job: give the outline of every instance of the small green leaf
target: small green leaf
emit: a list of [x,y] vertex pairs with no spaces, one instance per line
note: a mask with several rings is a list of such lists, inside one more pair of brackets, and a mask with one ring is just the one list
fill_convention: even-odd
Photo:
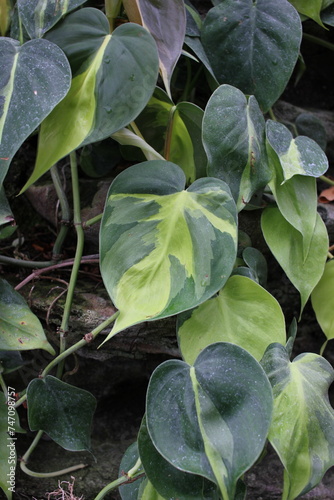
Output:
[[32,38],[40,38],[50,29],[66,14],[85,2],[87,0],[18,0],[17,3],[20,18],[24,25],[31,39]]
[[[119,477],[122,477],[123,475],[134,467],[139,457],[138,447],[137,442],[135,442],[128,447],[122,458],[119,469]],[[125,484],[119,487],[119,492],[122,500],[137,500],[139,491],[140,484],[145,480],[145,476],[144,476],[128,484]]]
[[316,223],[306,259],[304,255],[304,244],[302,234],[288,223],[277,208],[268,208],[262,213],[261,224],[264,237],[270,249],[289,279],[301,294],[301,313],[310,295],[322,276],[327,256],[328,246],[328,236],[326,228],[319,214],[317,214]]
[[3,186],[1,186],[0,189],[0,226],[6,224],[11,223],[15,223],[14,218],[4,191]]
[[279,97],[287,85],[297,60],[301,41],[302,29],[300,18],[294,7],[286,0],[229,0],[225,1],[211,9],[204,20],[202,32],[202,42],[217,79],[220,83],[233,85],[249,96],[253,94],[258,101],[263,112],[267,111]]
[[244,249],[242,254],[242,258],[249,268],[256,274],[258,281],[261,286],[265,287],[267,283],[267,262],[265,258],[261,252],[255,248],[250,246]]
[[156,369],[150,380],[147,396],[146,417],[148,432],[155,447],[162,456],[176,468],[189,473],[203,476],[216,484],[223,500],[234,500],[238,479],[256,461],[264,446],[271,421],[272,403],[272,394],[268,379],[257,361],[244,349],[229,343],[216,343],[209,346],[202,351],[192,367],[182,361],[174,360],[165,362]]
[[90,450],[90,436],[92,420],[96,405],[95,397],[89,392],[63,382],[52,376],[47,376],[43,379],[33,379],[27,388],[28,418],[30,429],[34,431],[38,430],[42,430],[48,434],[50,438],[65,449],[71,451],[75,451]]
[[138,436],[138,445],[140,457],[144,467],[146,475],[153,486],[163,498],[168,499],[176,498],[180,500],[205,500],[211,500],[218,499],[218,494],[216,485],[201,476],[187,473],[174,467],[165,459],[161,456],[153,444],[147,429],[146,418],[144,418]]
[[108,195],[101,225],[100,238],[101,272],[107,291],[120,312],[113,329],[107,339],[131,325],[141,322],[169,316],[191,308],[208,299],[222,287],[231,273],[235,262],[237,230],[235,205],[226,184],[214,178],[198,179],[185,191],[185,175],[178,165],[166,161],[150,161],[133,166],[120,174],[111,185]]
[[203,120],[203,141],[208,160],[208,175],[224,180],[229,186],[240,211],[247,203],[255,192],[265,186],[270,179],[272,173],[269,169],[265,147],[265,138],[264,131],[265,125],[264,118],[253,95],[248,100],[240,90],[229,85],[221,85],[212,95],[206,107]]
[[320,280],[314,289],[311,296],[312,305],[315,312],[317,320],[328,341],[329,340],[334,338],[334,260],[330,260],[325,266],[324,272]]
[[49,352],[50,354],[55,355],[55,351],[46,339],[42,325],[36,315],[32,313],[26,302],[20,294],[14,290],[8,282],[4,280],[0,280],[0,301],[1,305],[0,320],[0,350],[18,350],[43,349]]
[[212,343],[222,341],[235,343],[249,352],[259,361],[270,343],[277,342],[284,344],[286,340],[284,316],[278,303],[272,295],[255,282],[245,276],[231,276],[217,297],[210,299],[193,310],[178,316],[178,336],[180,349],[184,360],[191,364],[202,350]]
[[296,9],[299,13],[308,17],[312,19],[316,22],[321,26],[324,27],[320,15],[322,8],[323,0],[289,0],[290,2]]
[[308,492],[318,484],[329,467],[334,466],[334,411],[329,402],[327,391],[334,378],[334,371],[330,364],[319,355],[309,353],[298,355],[291,364],[284,346],[275,344],[270,346],[264,356],[262,363],[272,385],[274,397],[274,408],[272,424],[269,433],[269,440],[279,456],[285,468],[283,500],[292,500]]
[[49,41],[39,39],[30,41],[22,45],[16,40],[3,37],[0,41],[0,65],[2,69],[0,84],[0,187],[9,167],[12,158],[23,142],[62,99],[69,92],[71,73],[67,59],[61,49]]
[[[74,76],[71,87],[67,95],[42,124],[39,136],[38,153],[34,170],[23,190],[33,183],[60,159],[81,146],[102,140],[130,123],[142,110],[153,93],[158,73],[158,58],[155,43],[150,34],[142,27],[131,23],[122,24],[110,35],[108,19],[101,11],[91,8],[84,8],[67,16],[64,21],[49,34],[48,38],[58,44],[69,58]],[[80,43],[74,42],[82,35]],[[73,41],[73,32],[77,34]]]

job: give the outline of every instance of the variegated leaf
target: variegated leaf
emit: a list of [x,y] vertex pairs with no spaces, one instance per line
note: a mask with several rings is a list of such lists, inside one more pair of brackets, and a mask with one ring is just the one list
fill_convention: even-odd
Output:
[[203,120],[203,141],[208,160],[208,174],[224,180],[229,186],[240,210],[249,202],[253,194],[259,189],[264,187],[271,178],[271,172],[269,168],[266,154],[264,129],[265,125],[264,119],[254,95],[248,98],[238,89],[229,85],[221,85],[212,95],[206,107]]
[[32,38],[40,38],[50,29],[66,14],[85,2],[87,0],[18,0],[17,5],[20,17],[31,39]]
[[71,71],[67,59],[61,49],[49,41],[40,39],[29,41],[21,46],[19,42],[10,38],[1,38],[0,43],[0,64],[1,68],[0,85],[0,185],[1,185],[14,155],[24,141],[38,126],[42,121],[64,97],[70,88]]
[[274,344],[269,347],[262,360],[262,364],[270,380],[273,389],[274,399],[274,409],[272,422],[268,437],[279,456],[285,468],[283,500],[293,500],[311,490],[322,478],[328,468],[334,465],[334,411],[329,402],[327,391],[334,378],[334,372],[332,366],[321,356],[311,353],[302,354],[296,357],[293,362],[289,362],[289,357],[284,347],[278,344]]
[[61,47],[69,59],[74,76],[70,90],[66,97],[43,122],[40,132],[37,159],[33,173],[23,189],[24,190],[35,181],[60,159],[81,146],[104,139],[130,123],[142,110],[154,91],[158,74],[158,58],[156,46],[152,37],[143,27],[130,23],[119,26],[111,36],[107,17],[100,11],[93,8],[84,8],[67,16],[63,22],[48,34],[48,38]]
[[166,161],[150,161],[136,165],[126,170],[117,177],[110,188],[102,221],[100,237],[101,271],[105,285],[120,314],[108,338],[129,326],[144,321],[170,316],[200,304],[217,292],[224,285],[232,270],[236,255],[236,209],[227,185],[220,180],[209,178],[197,180],[185,191],[185,174],[177,165]]

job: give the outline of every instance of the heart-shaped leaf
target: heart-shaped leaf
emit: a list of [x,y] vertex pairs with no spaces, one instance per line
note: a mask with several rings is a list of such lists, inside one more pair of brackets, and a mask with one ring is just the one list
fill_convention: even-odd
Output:
[[274,407],[272,424],[269,433],[269,440],[278,454],[285,468],[283,500],[293,500],[311,490],[322,478],[327,469],[334,464],[334,411],[329,402],[327,392],[330,385],[334,379],[334,372],[332,366],[323,358],[317,354],[308,353],[297,356],[292,363],[284,347],[277,344],[270,346],[264,356],[262,363],[272,385],[274,397]]
[[262,357],[268,345],[274,342],[285,343],[286,339],[284,316],[278,303],[274,297],[257,283],[246,277],[237,275],[230,277],[218,296],[206,301],[195,309],[184,313],[178,316],[178,336],[180,349],[184,360],[191,364],[205,347],[213,343],[221,341],[234,343],[247,350],[259,361]]
[[22,45],[16,40],[3,37],[0,41],[0,64],[1,68],[0,89],[0,186],[6,174],[13,156],[24,141],[63,98],[67,93],[70,87],[71,71],[67,60],[61,49],[49,41],[38,39],[30,41]]
[[20,17],[31,39],[32,38],[40,38],[50,29],[66,14],[85,2],[87,0],[18,0],[17,5]]
[[146,421],[151,440],[160,454],[175,467],[183,471],[203,476],[216,484],[224,500],[234,499],[238,478],[255,462],[262,450],[265,443],[271,420],[272,404],[272,396],[270,384],[264,372],[257,361],[244,349],[229,343],[216,343],[209,346],[201,352],[193,366],[177,360],[168,361],[159,366],[152,375],[147,394]]
[[26,302],[20,294],[14,290],[8,282],[4,280],[0,280],[0,301],[1,305],[0,320],[0,350],[20,350],[43,349],[54,355],[55,351],[46,339],[42,325],[36,315],[32,313]]
[[241,91],[229,85],[221,85],[212,95],[206,107],[203,120],[203,143],[208,159],[208,174],[223,180],[228,184],[237,203],[238,209],[242,209],[256,191],[266,185],[271,177],[271,172],[268,165],[265,147],[265,138],[264,131],[265,125],[264,118],[253,95],[248,100]]
[[195,498],[198,500],[216,500],[218,494],[216,485],[201,476],[187,473],[172,466],[171,463],[161,456],[153,444],[147,429],[146,418],[144,418],[138,435],[138,447],[141,460],[148,478],[154,487],[163,498],[176,498],[180,500],[192,500]]
[[150,34],[143,27],[130,23],[122,24],[110,35],[108,19],[101,11],[91,8],[84,8],[67,16],[63,22],[47,36],[63,49],[71,64],[74,76],[70,90],[66,97],[43,122],[40,132],[37,158],[34,170],[23,191],[34,182],[61,158],[81,146],[104,139],[130,123],[142,110],[153,93],[158,73],[158,58],[155,43]]
[[226,0],[209,11],[203,23],[202,36],[202,42],[218,81],[235,86],[248,95],[253,94],[258,101],[263,112],[267,111],[279,97],[285,88],[298,58],[302,32],[300,17],[294,7],[286,0]]
[[107,291],[120,313],[108,338],[131,325],[141,322],[169,316],[193,307],[207,300],[223,286],[232,271],[236,255],[236,242],[237,234],[235,205],[226,184],[214,178],[198,179],[185,191],[185,175],[178,165],[166,161],[150,161],[133,166],[120,174],[113,182],[109,191],[101,225],[100,240],[101,272]]
[[329,340],[334,338],[334,260],[330,260],[325,266],[324,272],[320,280],[314,289],[311,296],[312,305],[315,312],[317,320],[328,341]]
[[168,0],[168,2],[152,0],[122,0],[130,20],[143,25],[152,35],[158,47],[161,75],[167,92],[171,97],[170,82],[174,68],[181,54],[186,30],[186,14],[183,0]]
[[89,392],[74,386],[67,384],[56,378],[48,375],[43,379],[33,379],[27,388],[28,418],[30,429],[34,431],[38,430],[42,430],[48,434],[54,441],[65,449],[71,451],[90,450],[90,436],[92,420],[96,405],[96,398]]
[[323,273],[328,251],[328,236],[326,228],[319,214],[317,216],[314,231],[306,258],[304,256],[304,244],[302,234],[288,223],[277,208],[266,208],[262,214],[261,223],[263,234],[268,246],[290,280],[300,293],[301,297],[301,313],[312,291],[319,281]]

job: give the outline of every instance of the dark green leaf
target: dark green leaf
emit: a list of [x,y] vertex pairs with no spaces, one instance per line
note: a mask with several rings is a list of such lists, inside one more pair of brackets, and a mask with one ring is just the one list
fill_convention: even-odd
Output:
[[204,20],[202,32],[202,42],[218,81],[235,86],[248,95],[253,94],[257,99],[262,110],[267,111],[279,97],[285,88],[298,58],[302,32],[300,17],[294,7],[286,0],[226,0],[210,10]]
[[227,185],[218,179],[206,178],[197,180],[185,191],[185,175],[178,165],[165,161],[149,161],[131,167],[117,176],[110,188],[101,225],[100,238],[101,272],[107,291],[120,312],[113,329],[108,338],[129,326],[141,322],[169,316],[198,305],[209,298],[223,286],[232,271],[236,255],[236,209]]
[[81,150],[80,159],[80,166],[86,175],[94,178],[98,178],[109,175],[112,173],[121,160],[121,156],[117,142],[110,138],[104,140],[104,141],[87,145]]
[[307,136],[315,141],[321,148],[324,152],[326,150],[327,140],[326,130],[322,121],[313,114],[304,112],[298,115],[295,121],[295,123],[299,135]]
[[37,39],[28,42],[21,46],[18,41],[8,38],[1,38],[0,43],[0,64],[1,68],[0,87],[0,187],[7,172],[13,156],[24,141],[63,98],[68,92],[70,85],[71,71],[67,60],[60,48],[46,40]]
[[2,367],[3,374],[4,373],[9,373],[18,369],[22,366],[23,366],[25,362],[23,360],[20,352],[16,351],[5,351],[1,350],[0,353],[0,367]]
[[2,225],[10,223],[15,223],[14,218],[4,191],[3,187],[1,185],[0,190],[0,225]]
[[229,85],[221,85],[212,95],[206,107],[203,120],[203,141],[208,160],[208,175],[223,179],[229,186],[240,210],[249,202],[253,194],[259,189],[264,187],[270,179],[271,173],[268,164],[265,146],[265,137],[264,132],[265,122],[256,100],[252,95],[248,100],[241,91]]
[[93,395],[86,391],[63,382],[52,376],[47,376],[43,379],[33,379],[29,384],[27,391],[28,415],[29,426],[32,431],[42,430],[48,434],[55,442],[67,450],[72,451],[90,450],[90,436],[92,420],[96,405],[96,401]]
[[[130,445],[123,456],[120,466],[119,471],[119,477],[121,477],[131,469],[134,467],[139,457],[138,446],[136,442]],[[119,487],[119,492],[122,500],[137,500],[139,492],[140,485],[145,479],[144,475],[143,477],[139,478],[133,482],[123,485]]]
[[46,339],[42,325],[36,315],[32,313],[26,302],[20,294],[14,290],[8,282],[4,280],[0,280],[0,301],[1,305],[0,320],[0,350],[18,350],[43,349],[54,355],[55,351]]
[[183,471],[205,477],[217,485],[223,499],[234,499],[238,479],[255,461],[263,450],[270,424],[272,408],[272,395],[269,381],[257,361],[244,349],[229,343],[212,344],[202,351],[192,367],[181,361],[168,361],[159,366],[152,375],[148,389],[146,414],[148,431],[155,447],[161,455],[175,467]]
[[265,258],[261,252],[255,248],[251,247],[246,247],[242,254],[243,261],[248,265],[248,267],[254,271],[260,285],[265,287],[267,283],[267,262]]

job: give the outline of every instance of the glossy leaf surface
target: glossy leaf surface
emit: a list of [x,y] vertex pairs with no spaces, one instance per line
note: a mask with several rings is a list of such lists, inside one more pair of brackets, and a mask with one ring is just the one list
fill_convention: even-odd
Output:
[[170,82],[174,68],[181,54],[186,30],[186,14],[183,0],[168,0],[168,2],[161,0],[122,0],[130,21],[137,22],[143,25],[152,35],[157,45],[159,54],[161,76],[168,94],[170,95]]
[[63,98],[67,93],[70,87],[71,71],[67,60],[60,48],[46,40],[32,40],[21,46],[19,41],[3,37],[0,41],[0,64],[1,68],[0,89],[0,185],[1,185],[14,155],[24,141]]
[[129,326],[141,322],[169,316],[193,307],[206,300],[221,288],[231,273],[236,255],[236,240],[237,236],[235,204],[225,183],[216,179],[209,178],[197,180],[185,191],[185,175],[178,165],[166,161],[150,161],[133,166],[122,173],[112,183],[109,191],[101,225],[100,238],[101,272],[107,291],[120,312],[113,329],[108,338]]
[[203,120],[203,141],[208,160],[208,175],[222,179],[228,184],[237,203],[238,209],[241,210],[250,199],[254,192],[266,185],[271,176],[267,161],[264,132],[264,119],[255,98],[251,96],[248,100],[242,92],[236,88],[229,85],[221,85],[212,95],[206,107]]
[[152,375],[148,390],[146,416],[148,431],[155,447],[173,466],[183,471],[203,476],[217,485],[224,500],[234,499],[238,479],[255,461],[261,452],[265,442],[271,419],[272,403],[272,395],[269,382],[263,370],[254,358],[244,350],[235,345],[227,343],[217,343],[209,346],[199,355],[193,366],[177,360],[168,361],[159,366]]
[[291,75],[298,57],[302,31],[301,23],[298,13],[287,0],[259,0],[255,2],[251,0],[226,0],[210,10],[204,20],[202,32],[202,42],[218,81],[232,85],[238,88],[247,95],[254,95],[258,101],[263,112],[267,111],[282,93]]
[[32,38],[40,38],[50,29],[66,14],[85,2],[87,0],[18,0],[17,4],[20,17],[31,39]]
[[217,342],[229,342],[234,343],[247,350],[259,361],[270,343],[277,342],[284,344],[286,340],[284,315],[276,299],[257,283],[246,277],[237,275],[230,277],[222,290],[220,290],[219,295],[202,304],[193,310],[179,315],[178,320],[178,339],[183,359],[190,364],[194,362],[199,353],[209,344]]
[[283,500],[293,500],[311,490],[322,478],[327,469],[334,464],[334,411],[328,400],[328,389],[334,378],[334,372],[331,366],[325,359],[318,355],[310,353],[298,355],[291,363],[285,347],[275,344],[269,347],[262,361],[263,366],[272,384],[274,397],[274,407],[272,424],[269,433],[269,440],[278,454],[285,468]]
[[326,336],[327,340],[334,339],[334,261],[330,260],[325,266],[324,273],[319,282],[313,291],[311,297],[313,308],[316,314],[317,320],[322,330]]
[[147,429],[146,418],[144,418],[138,435],[138,447],[141,460],[147,476],[154,487],[163,498],[177,498],[180,500],[187,500],[200,499],[210,500],[218,499],[218,493],[216,485],[201,476],[187,473],[172,466],[171,463],[161,456],[153,444]]
[[85,8],[68,15],[61,25],[51,32],[48,37],[62,48],[69,59],[74,75],[69,93],[42,124],[39,139],[38,153],[34,171],[25,187],[26,188],[36,180],[61,158],[81,146],[104,139],[130,123],[142,110],[153,93],[158,72],[158,58],[154,40],[146,30],[140,26],[130,23],[121,25],[110,36],[108,20],[101,11],[91,8]]
[[67,384],[56,378],[48,375],[43,379],[33,379],[30,383],[27,389],[28,415],[29,426],[32,431],[42,430],[48,434],[54,441],[65,449],[71,451],[90,450],[90,435],[93,415],[96,405],[96,398],[89,392],[74,386]]
[[277,260],[292,283],[300,293],[301,297],[301,311],[302,311],[312,291],[319,281],[323,273],[327,256],[328,244],[328,237],[326,228],[319,214],[317,214],[316,223],[306,259],[304,255],[304,244],[302,235],[292,226],[286,221],[277,208],[266,208],[262,215],[261,224],[264,237],[270,249]]
[[0,350],[20,350],[43,349],[54,355],[55,351],[46,339],[42,325],[36,315],[32,313],[26,302],[20,294],[14,290],[8,282],[4,280],[0,280],[0,301],[1,305],[0,320]]

